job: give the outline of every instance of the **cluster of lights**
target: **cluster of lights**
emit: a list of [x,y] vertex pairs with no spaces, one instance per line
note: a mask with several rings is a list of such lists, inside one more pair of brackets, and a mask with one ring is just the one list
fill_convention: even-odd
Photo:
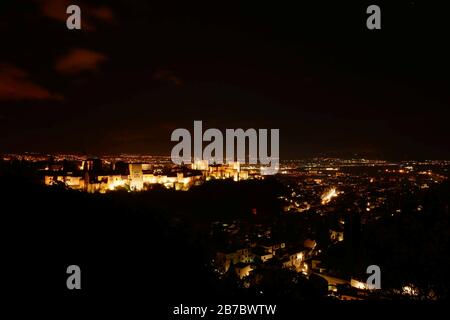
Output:
[[334,198],[338,196],[338,194],[336,188],[333,187],[333,188],[328,189],[321,197],[321,201],[322,205],[326,205],[327,204]]

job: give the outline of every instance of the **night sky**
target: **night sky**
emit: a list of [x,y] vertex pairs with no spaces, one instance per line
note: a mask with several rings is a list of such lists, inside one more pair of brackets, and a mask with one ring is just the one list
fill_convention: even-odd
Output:
[[[204,128],[280,128],[280,159],[316,156],[334,156],[397,159],[450,159],[448,119],[450,115],[449,73],[450,39],[447,10],[427,1],[349,1],[295,1],[295,5],[282,2],[218,1],[163,1],[159,5],[147,0],[101,1],[31,0],[25,1],[7,0],[0,3],[0,152],[71,152],[95,154],[128,153],[168,155],[173,145],[169,136],[174,129],[184,127],[193,131],[193,120],[203,120]],[[77,3],[82,9],[82,31],[66,29],[66,6]],[[382,30],[366,29],[366,9],[369,4],[378,4],[382,11]]]

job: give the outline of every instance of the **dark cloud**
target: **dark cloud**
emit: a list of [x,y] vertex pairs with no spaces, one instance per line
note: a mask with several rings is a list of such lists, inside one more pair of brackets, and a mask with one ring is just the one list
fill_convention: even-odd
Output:
[[75,48],[65,55],[59,58],[56,62],[54,67],[56,71],[62,74],[74,74],[85,71],[92,71],[97,70],[100,63],[104,62],[108,58],[104,54],[90,50],[86,49],[79,48]]
[[115,22],[115,16],[113,12],[110,7],[104,6],[101,6],[97,7],[88,7],[90,8],[88,12],[92,17],[103,22],[111,23]]
[[0,64],[0,100],[10,100],[14,101],[25,100],[59,100],[63,98],[60,95],[54,94],[45,88],[31,81],[27,72],[12,65],[8,64]]
[[71,4],[71,1],[67,0],[43,0],[39,1],[42,14],[47,17],[60,21],[66,21],[67,17],[66,11],[67,7]]
[[183,81],[177,76],[175,75],[173,71],[164,69],[160,69],[153,74],[153,79],[161,82],[173,84],[173,85],[178,86],[183,85]]

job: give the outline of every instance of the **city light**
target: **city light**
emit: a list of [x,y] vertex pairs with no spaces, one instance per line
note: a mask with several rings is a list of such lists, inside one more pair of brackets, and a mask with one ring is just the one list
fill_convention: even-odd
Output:
[[321,197],[321,201],[322,205],[326,205],[327,204],[334,198],[338,196],[338,194],[336,188],[335,189],[334,187],[327,190],[323,193]]

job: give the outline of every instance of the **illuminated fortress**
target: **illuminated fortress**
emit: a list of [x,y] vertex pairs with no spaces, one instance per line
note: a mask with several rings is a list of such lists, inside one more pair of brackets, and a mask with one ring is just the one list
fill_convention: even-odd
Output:
[[145,163],[115,163],[106,168],[100,159],[89,159],[81,162],[75,170],[71,171],[64,170],[63,166],[53,166],[47,170],[52,172],[45,173],[44,180],[45,185],[52,185],[61,184],[71,189],[85,191],[91,193],[97,192],[104,193],[117,190],[136,191],[149,190],[158,185],[166,188],[185,191],[190,189],[193,185],[199,185],[205,181],[213,179],[232,179],[236,181],[249,179],[249,171],[242,170],[239,162],[232,162],[225,164],[214,164],[210,165],[207,161],[202,160],[193,162],[189,168],[185,167],[179,167],[163,173],[162,170],[152,170],[152,165]]

